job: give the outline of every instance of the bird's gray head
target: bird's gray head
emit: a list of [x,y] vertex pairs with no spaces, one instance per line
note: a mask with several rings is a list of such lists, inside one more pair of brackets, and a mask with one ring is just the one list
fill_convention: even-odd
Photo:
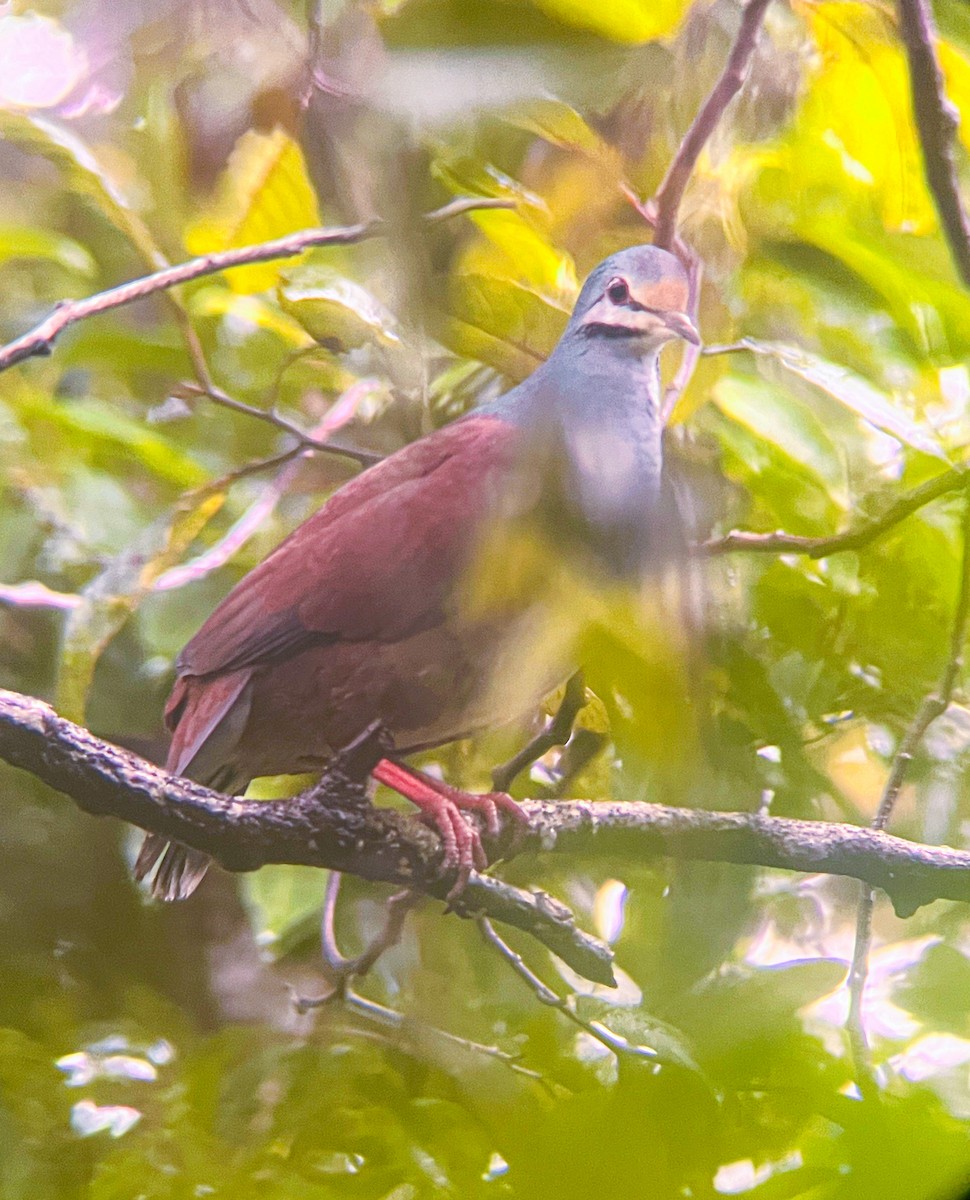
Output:
[[615,253],[595,268],[583,286],[565,332],[550,358],[525,384],[506,396],[507,413],[528,427],[527,450],[531,476],[542,478],[541,514],[557,539],[585,545],[614,574],[636,573],[656,559],[665,535],[658,508],[661,493],[663,412],[658,356],[663,345],[679,337],[698,345],[700,338],[688,314],[689,282],[682,264],[670,253],[649,245],[637,245]]
[[650,245],[637,245],[620,251],[606,259],[590,274],[581,291],[567,330],[566,338],[615,342],[620,352],[644,355],[655,352],[665,343],[678,337],[699,345],[699,335],[687,313],[689,290],[687,275],[679,260],[670,253]]

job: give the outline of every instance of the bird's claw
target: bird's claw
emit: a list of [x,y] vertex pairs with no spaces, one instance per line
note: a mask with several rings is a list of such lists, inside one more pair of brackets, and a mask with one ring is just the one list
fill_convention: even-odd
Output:
[[481,813],[489,837],[499,837],[502,827],[500,813],[512,820],[515,827],[512,849],[517,848],[529,823],[525,813],[511,797],[502,792],[468,793],[394,761],[384,759],[373,772],[377,778],[412,801],[420,810],[423,819],[437,830],[442,842],[443,855],[442,872],[456,872],[456,879],[447,896],[449,906],[463,893],[473,870],[484,870],[489,864],[478,827],[466,817],[465,813]]

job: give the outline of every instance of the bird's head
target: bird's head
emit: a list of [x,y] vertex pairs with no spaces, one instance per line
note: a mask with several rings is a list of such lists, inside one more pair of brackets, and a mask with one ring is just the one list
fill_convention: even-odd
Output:
[[689,288],[686,272],[676,256],[650,245],[637,245],[615,253],[598,266],[586,280],[576,304],[567,334],[584,341],[615,342],[618,349],[642,356],[656,352],[665,343],[677,337],[699,345],[699,334],[687,313]]

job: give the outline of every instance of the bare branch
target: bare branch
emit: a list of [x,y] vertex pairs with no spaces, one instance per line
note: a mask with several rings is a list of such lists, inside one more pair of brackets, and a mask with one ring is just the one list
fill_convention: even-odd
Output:
[[543,729],[509,760],[492,770],[492,785],[497,792],[508,792],[512,783],[519,774],[555,747],[565,746],[572,734],[576,718],[587,702],[585,683],[581,672],[575,672],[567,682],[563,696],[555,716],[546,721]]
[[[387,230],[383,221],[370,221],[342,227],[306,229],[260,244],[211,253],[161,270],[86,298],[62,302],[37,326],[0,349],[0,372],[33,356],[50,354],[56,339],[63,330],[80,321],[203,277],[241,266],[294,257],[313,247],[354,244],[383,234]],[[501,198],[461,197],[426,215],[425,221],[435,224],[465,213],[482,209],[515,207],[512,202]]]
[[852,957],[850,962],[846,980],[849,1002],[845,1025],[856,1083],[862,1093],[866,1096],[875,1090],[875,1084],[863,1010],[868,970],[868,962],[872,939],[872,922],[875,904],[875,892],[869,885],[861,885]]
[[232,397],[215,383],[204,370],[197,370],[203,381],[199,383],[183,382],[178,389],[179,395],[186,397],[204,397],[223,407],[271,425],[296,439],[298,451],[317,451],[348,458],[363,466],[372,465],[380,460],[380,455],[360,449],[344,446],[329,440],[322,440],[309,434],[274,410],[254,407]]
[[722,74],[691,124],[655,195],[655,245],[669,250],[673,245],[679,208],[689,179],[702,150],[722,116],[728,104],[743,84],[755,47],[759,31],[770,0],[749,0],[744,10],[739,31]]
[[960,490],[966,486],[968,471],[966,466],[958,466],[938,475],[899,497],[878,517],[864,519],[840,533],[829,537],[811,537],[783,532],[764,533],[733,531],[723,536],[710,539],[696,546],[696,552],[709,557],[740,551],[771,554],[788,553],[805,554],[811,558],[818,559],[844,551],[862,548],[926,505],[946,494]]
[[385,923],[382,929],[357,957],[347,958],[339,949],[335,927],[336,910],[342,879],[341,872],[331,871],[327,881],[321,919],[321,951],[326,965],[337,989],[345,989],[350,977],[364,975],[371,969],[381,955],[399,942],[409,912],[421,898],[419,894],[408,890],[403,890],[391,896],[385,903]]
[[78,607],[82,601],[80,595],[52,590],[40,581],[31,580],[17,583],[0,585],[0,605],[16,608],[38,609],[48,609],[62,611],[67,611]]
[[954,261],[963,283],[970,288],[970,223],[962,201],[954,158],[959,114],[945,94],[943,76],[935,51],[936,31],[930,0],[898,0],[900,30],[908,58],[914,116],[922,150],[925,175]]

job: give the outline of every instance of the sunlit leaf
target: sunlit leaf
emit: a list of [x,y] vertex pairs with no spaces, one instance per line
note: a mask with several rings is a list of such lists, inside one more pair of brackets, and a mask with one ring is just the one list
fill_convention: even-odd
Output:
[[273,333],[283,342],[295,349],[304,349],[311,346],[312,342],[300,325],[281,311],[279,307],[257,295],[242,295],[219,286],[201,287],[194,291],[188,303],[188,309],[193,316],[206,317],[229,317],[242,324]]
[[911,417],[888,396],[861,377],[844,367],[824,360],[798,347],[760,342],[746,339],[743,344],[756,354],[768,356],[785,368],[817,387],[860,417],[914,449],[947,461],[947,455],[930,431]]
[[[188,249],[195,254],[252,245],[320,224],[316,200],[299,145],[280,128],[268,135],[249,131],[237,143],[221,178],[215,203],[186,231],[185,239]],[[280,279],[280,263],[270,262],[238,268],[226,273],[230,288],[241,293],[259,292],[272,287]]]
[[687,0],[613,0],[609,3],[599,3],[595,0],[534,0],[538,7],[568,24],[575,25],[616,41],[634,44],[669,35],[677,27],[687,7]]
[[[893,24],[880,8],[855,0],[828,0],[798,5],[809,24],[822,57],[799,117],[808,152],[817,154],[819,145],[826,145],[840,157],[844,174],[873,189],[887,227],[926,232],[935,222],[933,208],[922,180],[920,152],[912,120],[908,78],[905,61]],[[851,94],[852,104],[841,102]]]

